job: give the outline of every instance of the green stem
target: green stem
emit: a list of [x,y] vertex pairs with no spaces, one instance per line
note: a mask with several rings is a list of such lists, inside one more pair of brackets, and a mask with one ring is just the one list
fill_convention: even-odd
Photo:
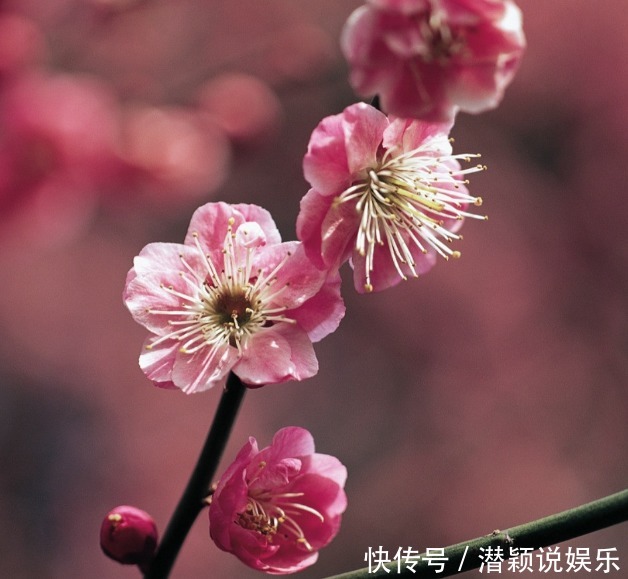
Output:
[[[405,564],[402,557],[400,569],[396,560],[385,565],[388,571],[381,567],[376,571],[369,573],[368,567],[334,576],[327,579],[376,579],[386,577],[411,577],[415,579],[430,577],[447,577],[480,567],[482,561],[481,557],[490,547],[495,554],[495,549],[500,547],[505,561],[513,549],[531,548],[536,549],[572,539],[628,520],[628,489],[581,506],[503,531],[495,531],[489,535],[444,548],[444,569],[437,574],[438,566],[428,564],[429,559],[424,559],[422,553],[412,572]],[[394,558],[394,552],[389,555]]]
[[235,374],[231,373],[228,379],[207,438],[191,477],[158,547],[155,557],[144,576],[145,579],[167,579],[181,547],[194,521],[205,505],[204,501],[208,495],[211,482],[214,476],[245,393],[246,388]]

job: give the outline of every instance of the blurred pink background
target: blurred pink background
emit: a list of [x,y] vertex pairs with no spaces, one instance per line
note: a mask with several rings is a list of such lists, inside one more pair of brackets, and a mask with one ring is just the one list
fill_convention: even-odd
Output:
[[[102,517],[117,504],[132,504],[152,513],[163,532],[196,459],[221,393],[213,391],[191,396],[153,388],[136,365],[145,331],[134,323],[120,300],[125,276],[139,250],[149,241],[182,241],[193,208],[209,200],[256,203],[272,211],[285,239],[293,239],[300,198],[307,190],[300,166],[310,133],[318,121],[355,101],[338,47],[339,31],[358,0],[49,0],[0,0],[0,401],[0,576],[21,579],[140,577],[137,569],[120,567],[100,552],[97,535]],[[628,13],[622,0],[521,1],[529,47],[518,75],[498,110],[476,117],[460,116],[453,133],[457,152],[481,152],[489,170],[472,178],[471,193],[482,196],[489,221],[465,224],[461,260],[439,264],[428,275],[377,295],[356,296],[345,270],[346,316],[338,331],[316,346],[321,372],[312,380],[249,391],[222,465],[226,465],[250,434],[264,447],[279,427],[296,424],[312,430],[320,452],[336,455],[347,465],[349,505],[339,537],[301,577],[322,577],[364,566],[367,547],[441,547],[535,519],[623,489],[628,482],[628,203],[625,190],[628,179]],[[201,514],[182,550],[172,578],[260,577],[210,542],[206,513]],[[621,578],[628,568],[628,534],[624,524],[561,546],[618,549]]]

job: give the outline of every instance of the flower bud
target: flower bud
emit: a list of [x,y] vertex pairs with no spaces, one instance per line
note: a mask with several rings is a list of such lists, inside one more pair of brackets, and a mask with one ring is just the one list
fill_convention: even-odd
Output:
[[119,563],[145,566],[151,561],[157,545],[158,535],[156,524],[150,515],[144,511],[134,507],[122,505],[117,507],[110,511],[104,519],[101,528],[100,539],[101,548],[106,555]]

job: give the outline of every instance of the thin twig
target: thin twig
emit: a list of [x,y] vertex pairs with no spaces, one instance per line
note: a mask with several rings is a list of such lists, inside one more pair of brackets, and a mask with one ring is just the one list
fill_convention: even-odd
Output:
[[421,554],[413,570],[397,561],[392,561],[369,573],[369,567],[333,576],[326,579],[378,579],[392,576],[418,579],[422,578],[447,577],[480,567],[490,548],[492,553],[500,552],[504,560],[517,553],[516,549],[539,549],[594,532],[628,520],[628,489],[596,501],[503,531],[495,531],[485,536],[444,548],[444,567],[440,571],[440,565],[435,565],[435,559]]
[[214,476],[245,393],[246,388],[235,374],[231,373],[223,393],[207,438],[191,477],[158,547],[155,557],[144,576],[147,579],[167,579],[181,547],[194,521],[205,505],[204,501],[209,493],[211,481]]

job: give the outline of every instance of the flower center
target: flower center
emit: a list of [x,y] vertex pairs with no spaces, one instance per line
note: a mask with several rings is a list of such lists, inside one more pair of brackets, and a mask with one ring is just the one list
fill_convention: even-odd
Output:
[[479,207],[482,203],[481,198],[470,196],[465,186],[468,182],[462,175],[486,169],[482,164],[464,169],[460,168],[458,158],[467,162],[480,155],[451,155],[436,157],[427,154],[428,148],[434,146],[433,141],[395,157],[390,149],[385,152],[378,166],[368,170],[367,175],[338,196],[336,203],[353,202],[359,217],[359,225],[355,243],[355,250],[365,258],[365,291],[372,291],[371,275],[374,268],[376,246],[387,246],[394,266],[401,279],[406,280],[408,274],[418,277],[414,255],[418,252],[426,254],[429,246],[444,258],[458,258],[461,254],[448,246],[454,240],[460,240],[461,236],[452,231],[456,222],[467,216],[486,220],[486,216],[469,214],[465,209],[469,203]]
[[[313,551],[313,547],[307,539],[302,528],[298,522],[299,517],[308,515],[316,517],[323,524],[324,518],[320,512],[313,508],[301,503],[296,500],[304,496],[304,492],[291,492],[275,493],[269,490],[254,489],[249,491],[245,510],[237,515],[236,523],[246,529],[258,532],[266,537],[270,543],[278,533],[286,540],[293,540],[300,546],[309,552]],[[257,477],[266,464],[260,463]]]
[[[247,339],[262,328],[278,322],[295,323],[282,314],[288,307],[281,304],[281,295],[288,284],[277,284],[277,274],[290,256],[289,252],[268,272],[264,273],[262,269],[253,270],[254,255],[262,241],[257,244],[238,243],[232,228],[234,222],[231,218],[222,248],[222,264],[215,264],[211,256],[202,249],[197,233],[192,235],[203,267],[201,271],[191,265],[182,253],[180,257],[182,268],[178,275],[185,281],[184,289],[161,285],[164,291],[179,298],[179,308],[164,310],[147,310],[151,315],[164,315],[169,317],[168,324],[172,329],[148,345],[149,349],[167,340],[175,340],[182,343],[179,349],[183,354],[193,354],[206,349],[205,364],[209,365],[216,356],[223,353],[225,346],[236,347],[240,353],[246,346]],[[261,240],[264,236],[261,229],[256,234]]]
[[431,13],[420,19],[418,24],[422,37],[426,44],[426,50],[422,53],[422,57],[425,62],[430,63],[435,61],[441,64],[445,64],[453,57],[458,54],[464,49],[465,41],[449,27],[443,14],[438,11],[438,9],[434,9]]
[[240,326],[244,325],[251,319],[253,311],[251,308],[251,304],[244,291],[240,291],[236,294],[232,294],[228,292],[218,295],[213,307],[220,319],[220,323],[225,324],[229,324],[233,323]]
[[[303,530],[296,520],[298,516],[304,512],[312,514],[324,522],[323,516],[317,511],[301,504],[285,500],[302,496],[305,493],[285,493],[271,497],[262,497],[258,498],[248,497],[247,505],[243,513],[238,513],[237,523],[244,528],[261,533],[271,542],[278,533],[282,535],[285,540],[293,540],[301,547],[310,552],[314,549],[306,537]],[[283,499],[282,506],[277,503]]]
[[265,319],[263,311],[254,309],[251,299],[251,284],[246,284],[237,288],[226,287],[216,288],[205,282],[204,288],[204,310],[197,320],[202,324],[201,330],[206,341],[211,343],[216,336],[217,328],[219,334],[224,337],[228,334],[228,341],[231,346],[239,347],[244,335],[251,332],[264,323]]

